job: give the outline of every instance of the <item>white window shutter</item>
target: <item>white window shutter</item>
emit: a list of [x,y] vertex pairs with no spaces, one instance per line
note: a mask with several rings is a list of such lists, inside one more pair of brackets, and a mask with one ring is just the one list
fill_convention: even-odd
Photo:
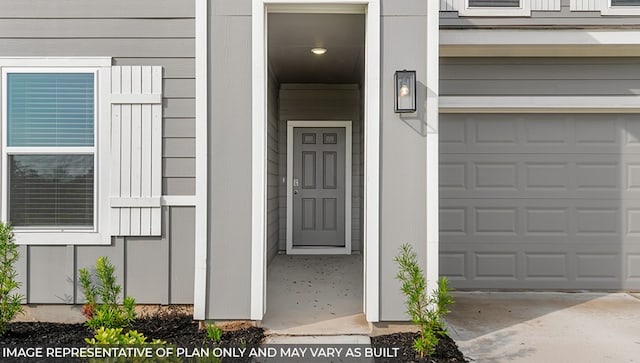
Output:
[[111,219],[111,234],[115,236],[161,236],[161,191],[162,135],[162,66],[113,66],[111,81],[111,138],[110,142],[111,160],[110,193]]

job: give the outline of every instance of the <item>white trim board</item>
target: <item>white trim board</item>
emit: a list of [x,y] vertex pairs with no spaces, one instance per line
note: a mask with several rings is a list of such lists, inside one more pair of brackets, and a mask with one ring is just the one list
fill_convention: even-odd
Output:
[[427,128],[426,157],[426,218],[427,230],[426,263],[427,289],[430,293],[436,290],[439,277],[439,162],[439,47],[439,10],[438,12],[439,0],[428,0],[427,23],[427,75],[426,83],[427,89],[426,112]]
[[[287,193],[286,197],[287,201],[286,220],[286,253],[294,255],[329,254],[351,254],[351,222],[352,194],[351,190],[352,186],[352,121],[319,121],[288,121],[287,124]],[[294,128],[301,128],[305,127],[324,128],[324,127],[345,128],[345,216],[345,247],[294,248],[293,244],[293,200],[294,136]]]
[[623,57],[640,56],[640,30],[617,30],[609,31],[587,30],[464,30],[444,29],[439,31],[440,49],[441,57],[466,57],[470,56],[489,57],[511,57],[515,56],[550,57],[582,57],[605,56]]
[[196,23],[195,27],[196,51],[195,65],[196,81],[196,131],[196,161],[195,212],[194,295],[194,319],[201,320],[206,319],[206,312],[208,249],[208,196],[208,100],[208,53],[216,52],[213,48],[209,49],[208,38],[208,24],[214,17],[208,17],[208,0],[196,0]]
[[295,11],[302,11],[303,6],[308,13],[318,11],[317,4],[329,4],[337,9],[341,8],[348,13],[353,11],[353,4],[361,4],[366,15],[365,64],[365,93],[364,131],[365,135],[364,176],[364,229],[363,234],[364,246],[364,310],[368,322],[377,322],[379,318],[379,173],[380,147],[379,143],[380,99],[380,0],[253,0],[252,8],[252,183],[251,252],[251,306],[250,319],[261,320],[266,310],[266,212],[265,208],[266,198],[266,147],[267,43],[266,16],[270,6],[277,4],[277,11],[284,11],[288,5]]
[[439,113],[510,113],[514,112],[525,113],[616,113],[623,112],[636,113],[640,112],[640,96],[497,96],[440,96],[439,101]]

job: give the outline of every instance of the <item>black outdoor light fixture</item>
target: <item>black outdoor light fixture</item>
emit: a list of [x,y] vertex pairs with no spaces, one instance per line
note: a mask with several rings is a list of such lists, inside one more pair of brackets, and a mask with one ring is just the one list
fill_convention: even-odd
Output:
[[395,71],[395,104],[394,111],[397,113],[412,113],[416,111],[416,71],[401,70],[403,71]]

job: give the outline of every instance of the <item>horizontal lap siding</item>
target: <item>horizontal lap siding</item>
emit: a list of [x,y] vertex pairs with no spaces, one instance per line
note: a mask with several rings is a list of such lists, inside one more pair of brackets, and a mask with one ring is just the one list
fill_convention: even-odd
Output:
[[[23,56],[113,56],[113,65],[155,65],[163,67],[163,135],[162,195],[194,195],[195,187],[195,0],[55,0],[3,0],[0,4],[0,57]],[[22,255],[17,267],[23,285],[21,289],[29,303],[83,303],[79,286],[74,282],[79,268],[92,266],[98,256],[108,256],[116,266],[116,272],[126,294],[133,296],[141,303],[193,303],[194,207],[164,207],[162,211],[163,225],[162,237],[142,238],[114,238],[109,246],[21,246]]]
[[473,96],[548,95],[576,96],[585,95],[600,95],[615,96],[634,95],[640,93],[640,66],[637,59],[631,58],[614,59],[610,58],[490,58],[483,59],[477,58],[442,58],[440,68],[440,95],[445,96]]

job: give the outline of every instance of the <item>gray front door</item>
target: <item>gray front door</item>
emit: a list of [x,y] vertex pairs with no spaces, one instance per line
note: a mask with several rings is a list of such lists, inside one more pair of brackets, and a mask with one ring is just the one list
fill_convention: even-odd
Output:
[[345,246],[345,128],[321,128],[295,127],[294,132],[293,163],[293,247],[340,247]]

